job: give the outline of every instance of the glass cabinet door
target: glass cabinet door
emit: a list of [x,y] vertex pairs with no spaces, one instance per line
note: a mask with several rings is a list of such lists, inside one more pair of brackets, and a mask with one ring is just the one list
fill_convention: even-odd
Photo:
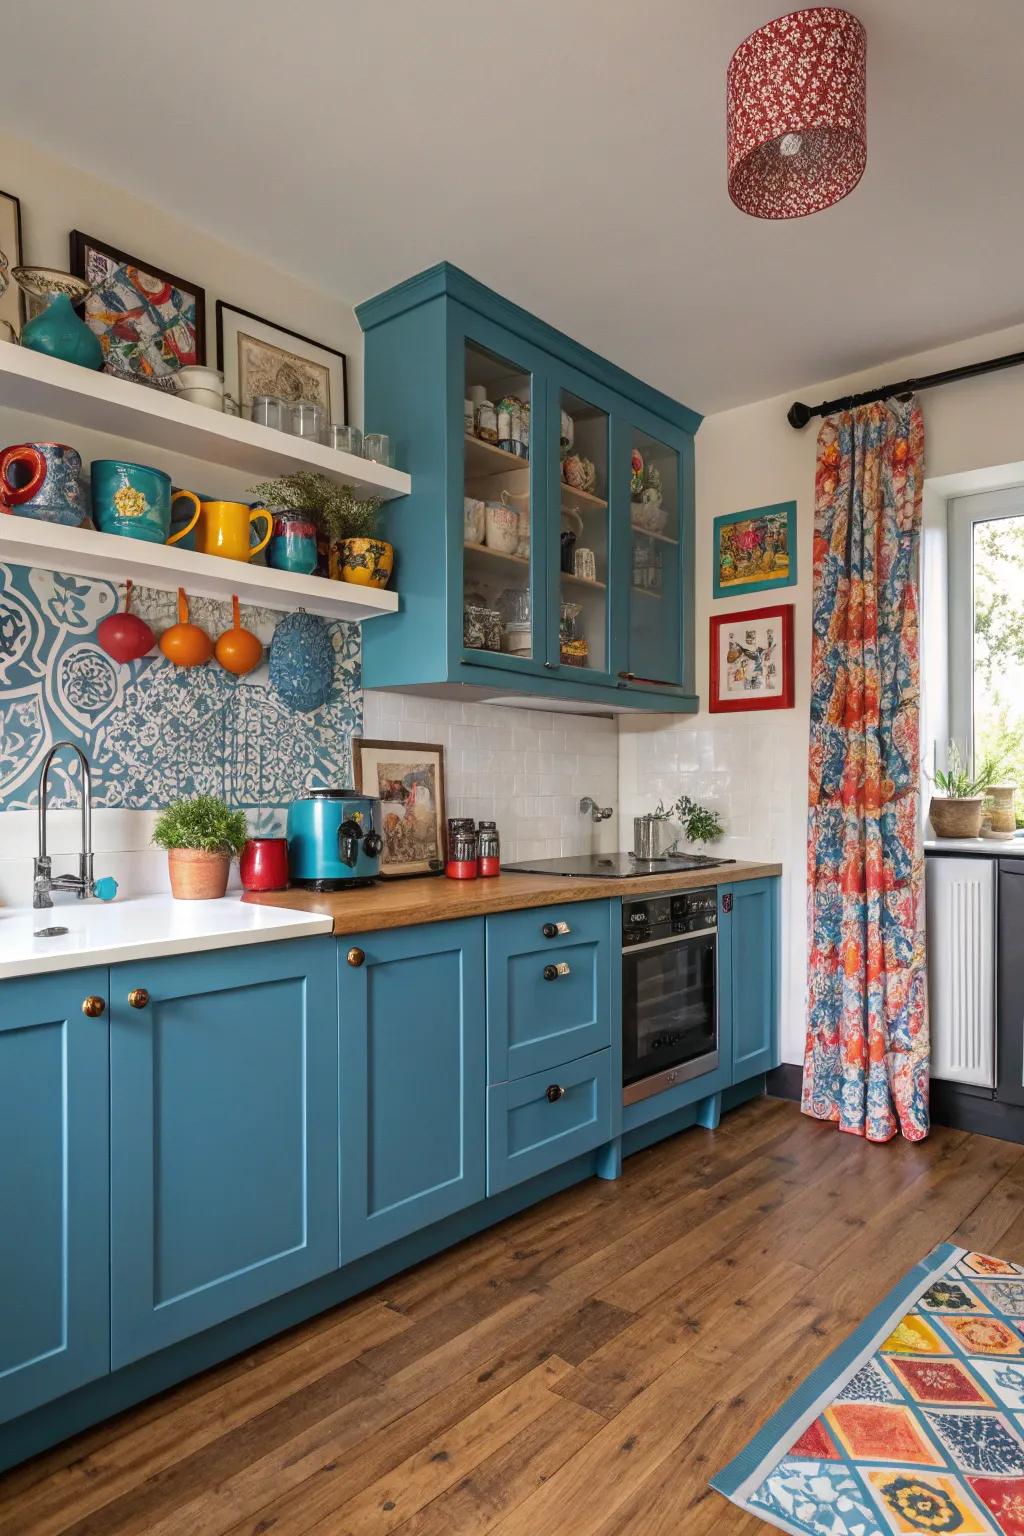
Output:
[[609,454],[609,413],[563,388],[560,395],[559,448],[560,467],[558,564],[559,568],[558,648],[560,665],[607,674],[610,665],[608,584],[610,563],[608,480]]
[[630,570],[628,639],[626,669],[630,680],[679,686],[682,680],[681,504],[681,468],[679,451],[634,427],[631,431],[629,527]]
[[463,610],[463,659],[535,671],[542,661],[542,632],[536,608],[537,583],[531,578],[544,551],[537,548],[535,509],[531,497],[531,463],[536,435],[533,414],[535,389],[532,371],[467,339],[465,343]]

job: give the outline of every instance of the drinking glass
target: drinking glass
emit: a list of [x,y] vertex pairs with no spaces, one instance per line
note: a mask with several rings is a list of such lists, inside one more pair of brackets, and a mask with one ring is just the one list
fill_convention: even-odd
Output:
[[349,426],[337,424],[330,424],[323,429],[322,442],[327,446],[339,451],[350,453],[357,456],[362,456],[362,435],[359,429]]
[[319,440],[324,427],[324,408],[317,402],[306,400],[300,400],[292,404],[290,412],[290,431],[301,438]]
[[363,440],[363,456],[368,460],[388,466],[392,463],[390,440],[388,434],[378,433],[365,433]]
[[269,394],[253,395],[250,410],[251,420],[255,423],[280,430],[285,429],[285,403],[282,398]]

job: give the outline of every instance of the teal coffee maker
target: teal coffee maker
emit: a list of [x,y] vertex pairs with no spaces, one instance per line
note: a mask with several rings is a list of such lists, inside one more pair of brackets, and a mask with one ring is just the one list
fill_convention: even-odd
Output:
[[378,798],[359,794],[354,789],[314,788],[291,804],[287,818],[287,836],[290,879],[293,886],[318,891],[332,891],[373,883],[379,875],[383,841],[380,834],[381,803]]

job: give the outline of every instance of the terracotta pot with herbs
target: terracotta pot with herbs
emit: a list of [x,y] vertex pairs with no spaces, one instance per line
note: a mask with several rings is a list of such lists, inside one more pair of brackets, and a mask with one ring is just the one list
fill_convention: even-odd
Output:
[[244,811],[230,809],[224,801],[216,797],[201,795],[172,802],[159,816],[154,829],[152,842],[168,851],[168,866],[172,895],[178,899],[195,900],[219,898],[225,896],[231,860],[240,854],[249,836]]
[[394,551],[392,544],[378,537],[379,515],[382,502],[380,497],[357,498],[351,486],[337,482],[320,472],[298,471],[289,475],[251,487],[249,493],[275,510],[299,513],[313,521],[318,529],[318,544],[325,573],[332,578],[378,588],[386,587],[393,571]]

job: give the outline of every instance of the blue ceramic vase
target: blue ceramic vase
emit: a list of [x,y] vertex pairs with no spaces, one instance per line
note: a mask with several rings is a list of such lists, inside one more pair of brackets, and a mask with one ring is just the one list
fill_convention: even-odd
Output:
[[21,333],[21,346],[95,370],[102,368],[103,352],[99,339],[75,312],[67,294],[58,294],[51,297],[45,309],[25,324]]

